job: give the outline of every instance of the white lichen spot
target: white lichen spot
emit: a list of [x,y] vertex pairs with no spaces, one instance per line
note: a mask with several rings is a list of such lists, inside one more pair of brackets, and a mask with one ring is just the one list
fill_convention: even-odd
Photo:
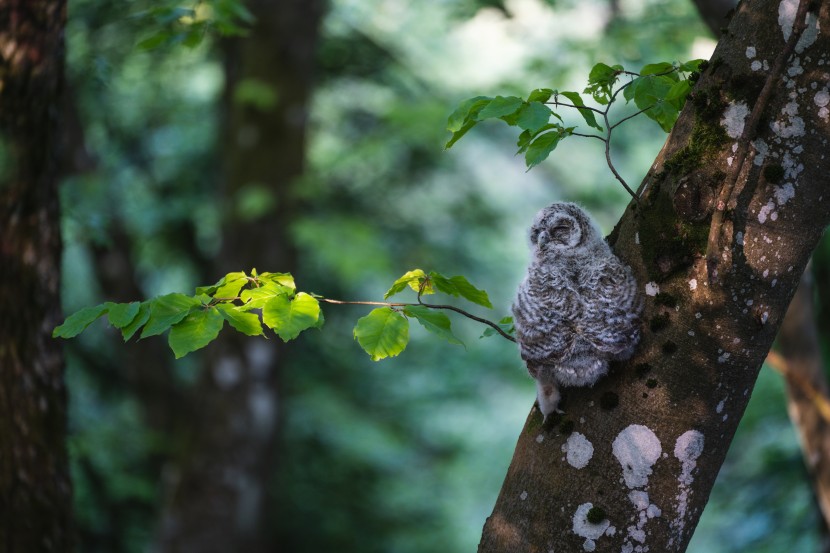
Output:
[[624,481],[629,488],[638,488],[645,487],[652,472],[652,467],[659,458],[662,451],[660,442],[654,432],[647,427],[642,425],[633,424],[621,431],[614,440],[612,446],[613,453],[622,467]]
[[526,500],[528,496],[528,492],[527,491],[523,491],[520,495],[520,500],[524,501]]
[[752,46],[748,46],[746,49],[746,57],[750,59],[754,58],[756,55],[756,48]]
[[825,88],[815,94],[814,99],[814,103],[819,107],[824,107],[830,104],[830,92]]
[[638,245],[640,244],[640,241],[639,232],[636,232],[635,235],[635,244]]
[[542,443],[544,440],[544,436],[543,434],[539,434],[535,439],[537,443]]
[[695,314],[695,318],[697,319],[701,319],[702,318],[702,314],[700,312],[696,312]]
[[759,223],[765,223],[770,214],[775,208],[775,204],[770,200],[767,204],[760,209],[758,213],[758,219]]
[[725,402],[725,400],[721,400],[716,407],[716,413],[720,414],[723,410]]
[[806,19],[806,26],[795,47],[795,51],[800,54],[807,48],[813,44],[817,39],[820,29],[820,25],[816,14],[812,12],[808,12]]
[[578,432],[574,432],[569,437],[567,441],[562,446],[562,451],[566,453],[567,462],[576,469],[581,469],[587,466],[593,455],[594,449],[590,441],[582,434]]
[[756,152],[753,162],[756,166],[762,166],[764,162],[766,156],[769,150],[769,147],[764,140],[759,138],[752,142],[753,147],[755,148]]
[[791,183],[785,183],[784,185],[775,187],[774,192],[775,199],[779,206],[782,206],[795,196],[795,189]]
[[748,106],[742,102],[729,103],[724,113],[721,124],[725,129],[728,135],[733,138],[740,138],[743,132],[745,121],[750,112]]
[[692,474],[696,466],[696,462],[704,450],[704,437],[702,433],[696,430],[688,430],[677,439],[674,450],[674,454],[681,464],[681,473],[678,479],[679,491],[677,497],[677,518],[672,521],[670,526],[679,540],[685,526],[685,519],[690,491],[690,487],[694,480]]
[[793,25],[799,3],[799,0],[782,0],[779,5],[778,10],[778,23],[781,28],[784,40],[787,41],[792,33]]
[[693,278],[688,281],[689,289],[693,291],[696,290],[697,286],[697,280]]
[[652,281],[647,283],[645,287],[645,293],[649,296],[655,296],[660,292],[659,286],[656,282]]
[[787,103],[782,109],[781,112],[788,121],[780,120],[776,120],[770,124],[770,128],[781,138],[794,138],[806,135],[805,124],[802,118],[796,115],[798,111],[798,103],[794,101]]
[[738,231],[735,235],[735,240],[738,245],[743,246],[744,246],[744,233],[740,231]]
[[755,60],[751,62],[750,67],[752,71],[757,71],[761,70],[763,66],[762,62],[758,60]]
[[731,356],[732,355],[728,352],[724,352],[717,358],[718,363],[725,363]]
[[578,506],[573,516],[573,524],[572,528],[574,533],[579,536],[585,538],[583,545],[584,551],[594,551],[596,546],[595,540],[597,540],[604,535],[610,526],[610,521],[606,519],[596,524],[589,522],[587,518],[588,512],[593,508],[593,504],[589,502]]

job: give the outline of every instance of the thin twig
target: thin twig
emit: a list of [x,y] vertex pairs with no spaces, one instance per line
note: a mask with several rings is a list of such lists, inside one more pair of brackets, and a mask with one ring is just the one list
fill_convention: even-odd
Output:
[[516,342],[515,338],[506,333],[503,329],[493,322],[476,316],[452,305],[432,304],[421,302],[419,297],[419,303],[391,302],[361,301],[336,300],[319,297],[317,299],[326,303],[348,305],[370,305],[391,307],[424,306],[433,309],[437,309],[450,310],[458,313],[470,319],[491,327],[503,337],[509,341]]
[[606,138],[597,135],[589,134],[585,134],[581,133],[571,132],[570,135],[575,136],[598,139],[604,142],[606,142]]
[[603,117],[607,128],[607,133],[605,143],[605,154],[607,165],[617,179],[633,198],[639,205],[639,198],[633,190],[628,185],[618,172],[614,166],[610,156],[610,138],[612,129],[610,126],[606,109],[606,113],[603,113]]
[[583,106],[579,106],[558,101],[556,99],[552,102],[547,102],[545,103],[557,106],[568,107],[580,110],[584,109],[587,110],[592,111],[596,113],[602,115],[603,111],[599,109],[584,105]]
[[750,137],[754,136],[764,110],[768,104],[780,76],[801,35],[806,27],[806,16],[810,0],[800,0],[793,24],[792,32],[785,46],[778,55],[738,140],[738,149],[735,153],[731,172],[721,190],[716,203],[710,227],[705,255],[709,282],[717,281],[717,268],[719,261],[719,239],[721,234],[725,213],[747,156]]
[[612,130],[624,122],[637,116],[652,108],[654,106],[652,105],[638,111],[637,112],[622,119],[610,127],[610,130]]

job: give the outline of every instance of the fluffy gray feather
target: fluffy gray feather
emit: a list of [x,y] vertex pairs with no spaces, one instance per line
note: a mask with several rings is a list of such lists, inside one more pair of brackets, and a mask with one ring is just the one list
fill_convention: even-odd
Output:
[[557,410],[560,397],[559,386],[591,386],[608,371],[608,361],[628,359],[633,353],[640,338],[640,315],[644,304],[632,271],[613,254],[589,216],[574,203],[554,203],[537,213],[530,231],[531,261],[512,308],[518,344],[529,373],[536,380],[539,407],[545,417]]

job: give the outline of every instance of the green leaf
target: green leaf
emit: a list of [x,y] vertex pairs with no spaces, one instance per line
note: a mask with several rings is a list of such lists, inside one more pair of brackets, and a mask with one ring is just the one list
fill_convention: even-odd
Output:
[[588,85],[583,92],[591,94],[595,101],[601,104],[605,105],[609,103],[612,92],[612,88],[619,76],[625,70],[619,65],[609,66],[603,63],[597,63],[591,70],[589,74]]
[[107,302],[106,307],[107,305],[109,323],[113,326],[120,329],[130,324],[139,312],[140,306],[140,302],[122,303]]
[[510,115],[516,112],[524,103],[521,98],[514,96],[495,96],[478,114],[476,118],[479,121],[491,118],[497,118]]
[[225,320],[216,308],[201,308],[188,313],[185,318],[171,327],[168,343],[177,359],[193,351],[203,348],[217,337],[223,326]]
[[173,35],[168,30],[162,30],[141,41],[136,45],[137,49],[147,51],[158,48],[164,45],[169,41],[170,41]]
[[408,316],[413,317],[428,331],[439,336],[444,339],[453,344],[464,346],[463,342],[458,339],[451,331],[451,321],[445,314],[422,305],[404,306],[404,314]]
[[[392,286],[384,295],[384,300],[392,296],[401,292],[408,286],[417,293],[421,288],[421,283],[428,278],[424,271],[420,269],[415,269],[408,272],[394,282]],[[420,294],[425,295],[435,293],[428,281]]]
[[[594,112],[587,108],[585,109],[578,109],[579,112],[588,125],[600,131],[604,129],[597,123]],[[586,105],[578,92],[564,91],[559,93],[561,95],[569,99],[572,103],[580,108]]]
[[167,329],[183,320],[193,308],[203,305],[198,299],[178,293],[167,294],[150,300],[150,309],[148,321],[141,334],[141,339],[160,334],[167,330]]
[[699,72],[701,64],[707,60],[699,59],[693,59],[679,65],[678,70],[684,72]]
[[627,101],[633,98],[638,108],[645,111],[646,116],[656,121],[665,132],[669,132],[676,121],[679,111],[672,103],[666,100],[668,94],[676,82],[666,76],[647,76],[634,79],[624,92]]
[[289,273],[277,273],[265,272],[258,276],[259,280],[273,283],[291,289],[292,291],[296,290],[296,285],[293,276]]
[[318,327],[321,312],[317,299],[301,291],[291,300],[286,296],[277,296],[271,299],[264,305],[262,314],[264,323],[278,334],[281,339],[286,342],[296,338],[303,330]]
[[664,62],[659,63],[647,64],[640,70],[639,74],[643,76],[659,74],[670,74],[676,69],[672,63]]
[[478,96],[463,101],[449,117],[447,124],[447,130],[455,133],[459,131],[471,120],[475,120],[477,114],[494,98],[485,96]]
[[536,132],[549,122],[552,111],[545,105],[537,101],[532,101],[519,110],[516,124],[521,128],[532,132]]
[[543,103],[547,102],[554,93],[553,89],[546,88],[542,88],[533,90],[528,97],[527,101],[530,103],[536,101]]
[[72,338],[78,335],[84,330],[93,322],[107,312],[107,304],[100,304],[95,306],[86,307],[72,314],[60,325],[53,330],[52,336],[56,338]]
[[216,307],[223,318],[236,330],[248,336],[258,336],[263,334],[263,329],[259,317],[256,313],[251,313],[229,304],[218,304]]
[[429,275],[436,289],[444,293],[457,297],[462,297],[476,304],[489,308],[493,307],[486,292],[475,287],[463,276],[459,275],[448,278],[436,272],[430,272]]
[[449,149],[459,140],[471,129],[479,122],[472,120],[463,125],[461,129],[453,133],[452,135],[445,145],[445,149]]
[[691,90],[691,83],[687,80],[684,79],[674,84],[669,90],[666,95],[665,100],[673,105],[679,111],[683,106]]
[[374,362],[384,358],[397,356],[404,350],[409,340],[409,324],[407,319],[400,313],[388,307],[374,309],[366,316],[358,320],[354,330],[354,336],[362,347],[371,357]]
[[[506,316],[499,320],[497,324],[503,331],[512,336],[515,332],[515,328],[512,316]],[[496,330],[491,327],[487,327],[480,338],[490,337],[497,335]]]
[[240,290],[249,282],[247,276],[244,272],[233,272],[228,274],[221,280],[222,284],[218,286],[214,293],[210,295],[217,299],[223,299],[236,298],[239,294]]
[[556,147],[563,136],[563,132],[553,131],[541,135],[534,139],[528,146],[525,153],[526,163],[528,170],[545,160]]
[[125,326],[121,328],[122,336],[125,342],[129,340],[136,332],[140,328],[146,323],[150,315],[150,301],[146,301],[141,303],[137,314],[131,322]]
[[262,308],[270,300],[275,297],[285,296],[289,297],[293,294],[293,290],[282,285],[270,281],[259,287],[243,290],[240,295],[241,300],[245,303],[243,310],[247,311],[251,309]]

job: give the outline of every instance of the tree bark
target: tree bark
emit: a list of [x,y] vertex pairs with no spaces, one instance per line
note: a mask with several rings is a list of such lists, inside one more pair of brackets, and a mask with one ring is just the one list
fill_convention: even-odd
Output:
[[[316,0],[258,0],[247,3],[256,20],[249,36],[226,42],[225,200],[227,223],[217,267],[217,275],[256,267],[263,271],[289,272],[296,262],[288,229],[297,205],[292,186],[304,171],[307,113],[311,95],[316,43],[324,2]],[[197,390],[199,418],[188,454],[180,468],[177,485],[163,523],[160,542],[164,551],[205,553],[235,551],[273,551],[265,524],[268,484],[276,467],[276,441],[278,430],[280,348],[274,342],[264,343],[228,334],[215,343]],[[257,209],[247,210],[245,198],[259,197]]]
[[[757,376],[813,248],[830,219],[830,197],[824,184],[830,165],[827,146],[830,37],[816,28],[830,28],[830,4],[814,2],[805,20],[808,2],[757,0],[741,3],[660,155],[641,185],[642,202],[629,206],[609,239],[619,256],[631,265],[647,297],[643,339],[633,359],[618,366],[592,389],[568,389],[564,417],[545,428],[536,409],[530,413],[493,512],[485,525],[479,552],[618,551],[684,551],[706,503]],[[713,212],[725,215],[716,229],[717,278],[711,278],[705,250]],[[715,202],[724,187],[733,191],[721,206]]]
[[58,120],[63,84],[65,2],[61,0],[0,0],[0,546],[5,552],[72,551],[73,545],[71,526],[71,492],[66,445],[66,404],[63,357],[59,345],[51,337],[51,330],[61,322],[60,295],[61,244],[57,174]]

